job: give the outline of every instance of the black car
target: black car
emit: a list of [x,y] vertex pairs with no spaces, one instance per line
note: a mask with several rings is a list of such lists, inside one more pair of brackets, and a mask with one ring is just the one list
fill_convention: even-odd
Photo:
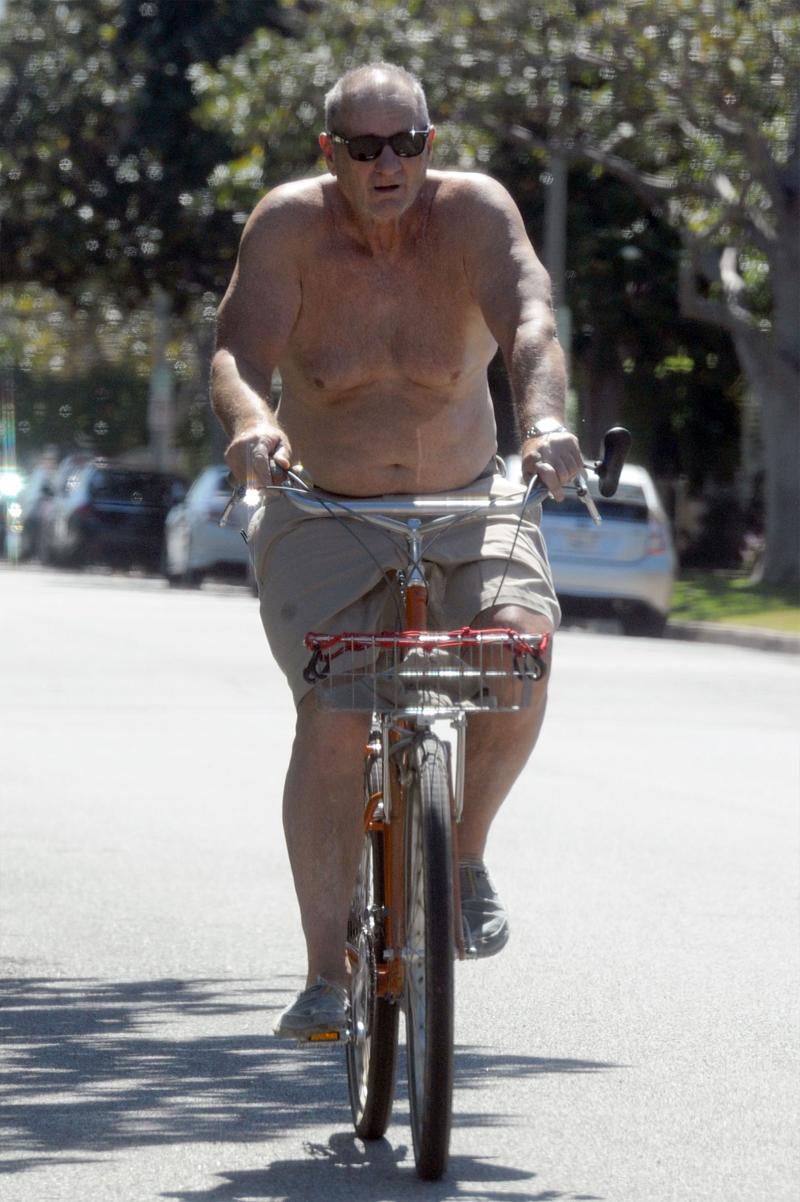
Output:
[[166,515],[170,508],[186,494],[186,484],[182,478],[172,473],[126,467],[95,461],[79,469],[70,482],[70,487],[54,497],[49,518],[48,558],[54,563],[66,566],[80,566],[97,563],[118,566],[139,566],[157,571],[161,560]]

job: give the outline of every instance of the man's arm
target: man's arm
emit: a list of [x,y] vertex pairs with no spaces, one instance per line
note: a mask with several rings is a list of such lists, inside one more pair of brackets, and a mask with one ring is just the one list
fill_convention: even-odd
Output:
[[[522,465],[525,478],[537,473],[557,499],[563,499],[563,486],[583,467],[577,439],[564,429],[559,431],[554,428],[565,425],[566,373],[564,356],[558,341],[552,305],[550,279],[529,242],[519,210],[503,187],[487,177],[471,177],[476,183],[476,200],[479,206],[474,224],[479,236],[471,241],[468,268],[483,316],[505,359],[522,437]],[[539,422],[545,427],[541,434],[533,433]]]
[[230,439],[225,458],[235,477],[244,484],[253,478],[264,485],[271,481],[270,461],[287,470],[291,465],[291,449],[271,404],[272,374],[283,355],[300,309],[301,293],[296,262],[293,255],[291,203],[280,188],[261,201],[245,227],[233,276],[218,313],[217,344],[211,371],[211,407]]

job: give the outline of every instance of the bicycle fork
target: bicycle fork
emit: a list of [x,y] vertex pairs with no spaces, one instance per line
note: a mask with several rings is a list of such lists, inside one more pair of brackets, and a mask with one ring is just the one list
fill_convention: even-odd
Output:
[[[404,841],[407,795],[412,783],[406,752],[416,733],[429,728],[423,727],[409,729],[407,724],[384,716],[381,733],[373,732],[366,753],[372,757],[382,756],[382,790],[370,795],[365,812],[365,833],[378,832],[383,842],[384,905],[382,914],[374,916],[383,924],[383,962],[377,965],[378,995],[398,1000],[403,996],[406,960],[413,950],[408,948],[405,924],[406,893]],[[466,715],[461,713],[451,721],[455,731],[455,757],[450,742],[442,742],[448,765],[452,838],[453,940],[454,953],[458,959],[466,959],[469,954],[464,942],[461,914],[458,838],[458,826],[462,812],[465,750]]]

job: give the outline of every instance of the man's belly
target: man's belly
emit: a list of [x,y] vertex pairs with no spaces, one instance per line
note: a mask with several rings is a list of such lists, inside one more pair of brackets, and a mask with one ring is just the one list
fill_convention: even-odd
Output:
[[343,495],[366,496],[388,493],[427,493],[462,487],[478,476],[497,449],[493,406],[485,380],[479,386],[451,395],[412,388],[386,388],[376,384],[353,395],[322,399],[285,391],[278,415],[291,443],[294,461],[301,462],[317,486]]

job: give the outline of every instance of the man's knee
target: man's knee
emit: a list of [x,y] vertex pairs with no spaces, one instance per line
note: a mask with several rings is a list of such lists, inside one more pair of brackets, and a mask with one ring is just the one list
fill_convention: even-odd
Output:
[[537,611],[515,604],[503,604],[480,611],[471,625],[476,628],[498,627],[509,628],[524,634],[538,635],[553,632],[553,624],[549,617]]
[[[473,624],[476,628],[496,627],[512,629],[524,635],[533,635],[552,634],[553,630],[552,622],[548,616],[520,605],[507,603],[489,608],[478,615]],[[524,726],[526,710],[531,721],[535,721],[534,713],[544,702],[548,689],[548,679],[552,653],[552,642],[549,640],[542,657],[547,669],[543,677],[532,685],[532,706],[523,708],[519,720]]]
[[298,704],[295,733],[295,748],[303,752],[331,754],[339,761],[348,755],[362,750],[369,731],[369,715],[365,713],[321,709],[315,694],[312,690],[304,696]]

